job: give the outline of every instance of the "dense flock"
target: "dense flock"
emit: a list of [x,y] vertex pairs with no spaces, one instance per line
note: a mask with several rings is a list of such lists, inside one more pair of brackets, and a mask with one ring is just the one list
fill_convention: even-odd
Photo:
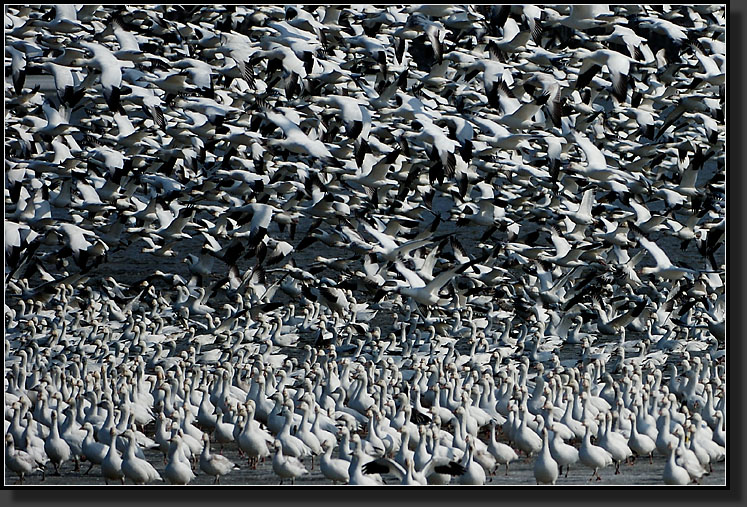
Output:
[[328,484],[485,484],[511,473],[511,462],[532,463],[531,484],[563,484],[569,471],[583,469],[594,485],[657,459],[665,461],[659,484],[701,483],[726,456],[725,127],[725,5],[657,6],[142,6],[55,5],[5,7],[5,482],[45,484],[59,472],[73,485],[88,473],[109,484],[188,484],[201,474],[228,483],[239,470],[254,485],[253,472],[270,464],[277,483],[288,484],[316,469]]

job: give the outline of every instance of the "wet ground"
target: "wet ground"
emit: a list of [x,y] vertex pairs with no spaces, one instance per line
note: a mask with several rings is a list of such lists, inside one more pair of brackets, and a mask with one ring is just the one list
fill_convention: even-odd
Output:
[[[663,455],[654,455],[653,465],[645,458],[638,458],[633,465],[621,464],[619,476],[614,474],[614,465],[600,470],[601,480],[589,481],[592,471],[580,463],[572,466],[568,476],[560,475],[556,485],[663,485],[662,477],[666,459]],[[256,470],[250,469],[246,460],[240,456],[236,444],[226,445],[223,451],[224,455],[239,465],[240,470],[235,470],[221,479],[220,485],[279,485],[279,477],[273,473],[271,458],[259,464]],[[31,485],[105,485],[99,466],[94,466],[88,475],[83,474],[88,468],[88,463],[82,463],[79,472],[75,472],[73,462],[66,462],[61,469],[61,476],[47,475],[43,482],[40,471],[27,477],[23,484]],[[505,475],[505,469],[502,465],[494,476],[489,477],[487,485],[492,486],[536,485],[533,472],[534,458],[528,460],[523,458],[510,464],[508,475]],[[295,480],[296,485],[333,485],[330,481],[323,476],[315,458],[313,470],[311,467],[311,460],[307,457],[303,461],[310,473]],[[713,471],[701,480],[701,485],[721,486],[726,485],[726,465],[723,461],[713,465]],[[163,476],[165,466],[161,452],[146,451],[146,457]],[[197,476],[189,485],[213,485],[213,477],[200,472],[198,464],[196,471]],[[5,481],[7,485],[15,484],[18,477],[6,471]],[[384,479],[389,484],[397,484],[397,478],[385,474]],[[218,453],[218,446],[214,444],[210,447],[214,453]],[[151,484],[164,484],[157,482]],[[333,456],[337,457],[336,451]]]

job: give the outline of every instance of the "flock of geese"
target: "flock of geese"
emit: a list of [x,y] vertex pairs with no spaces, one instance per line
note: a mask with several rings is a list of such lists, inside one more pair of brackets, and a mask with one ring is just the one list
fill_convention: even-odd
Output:
[[[485,484],[519,460],[532,464],[537,484],[563,484],[572,467],[598,480],[660,459],[663,484],[700,483],[726,455],[725,270],[725,9],[724,5],[660,6],[181,6],[144,7],[55,5],[5,7],[5,413],[5,466],[11,479],[37,481],[62,472],[70,484],[83,474],[99,474],[107,483],[188,484],[200,473],[220,479],[240,468],[247,477],[270,465],[282,485],[318,469],[330,482],[351,484]],[[54,82],[48,91],[32,84],[39,75]],[[223,446],[237,448],[242,460],[228,460]]]

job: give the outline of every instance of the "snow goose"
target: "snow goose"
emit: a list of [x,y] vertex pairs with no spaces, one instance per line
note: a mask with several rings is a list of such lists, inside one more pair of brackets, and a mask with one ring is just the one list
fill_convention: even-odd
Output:
[[637,238],[639,242],[651,255],[654,259],[656,266],[652,267],[645,267],[640,270],[643,275],[652,274],[670,281],[678,280],[684,277],[690,279],[698,273],[692,269],[679,267],[673,264],[667,255],[656,242],[650,240],[641,234],[637,234]]
[[[711,463],[723,460],[725,456],[725,448],[714,440],[712,433],[700,414],[694,413],[692,416],[692,420],[695,432],[691,439],[698,439],[697,445],[706,451],[709,457]],[[714,416],[714,423],[716,418]]]
[[[584,134],[574,131],[571,135],[584,153],[586,164],[582,165],[576,162],[571,162],[569,167],[581,175],[593,180],[600,186],[609,186],[614,183],[621,184],[619,183],[627,184],[630,178],[623,172],[610,166],[603,152]],[[613,186],[612,190],[616,190]]]
[[656,33],[666,41],[663,48],[666,56],[666,60],[670,63],[676,63],[679,59],[680,50],[689,37],[686,29],[679,25],[663,17],[645,16],[641,16],[638,21],[637,25],[641,29],[649,30]]
[[529,412],[525,408],[519,422],[519,425],[516,432],[512,438],[517,447],[523,451],[528,455],[534,455],[542,449],[542,440],[536,432],[527,425],[530,416]]
[[44,449],[50,460],[53,464],[55,469],[55,475],[60,475],[59,469],[62,464],[71,458],[71,449],[68,443],[60,437],[58,415],[56,411],[52,411],[51,418],[50,432],[44,444]]
[[323,453],[320,441],[316,434],[312,431],[311,424],[308,420],[309,414],[311,410],[306,402],[302,402],[300,407],[299,407],[302,412],[302,419],[296,431],[296,436],[306,445],[310,452],[311,456],[311,468],[313,471],[314,456],[317,456]]
[[612,414],[608,412],[604,415],[604,419],[600,425],[600,429],[603,433],[598,438],[598,444],[610,454],[615,464],[615,475],[620,473],[619,467],[621,462],[628,459],[633,453],[627,444],[627,440],[620,434],[612,431]]
[[[469,262],[446,271],[441,272],[431,281],[426,284],[418,274],[406,267],[398,260],[395,263],[396,268],[406,279],[408,283],[394,282],[395,290],[402,295],[410,297],[419,304],[425,306],[429,306],[441,304],[445,300],[439,296],[439,292],[444,286],[458,275],[465,271],[469,266]],[[391,279],[387,284],[392,283]]]
[[700,444],[696,436],[698,431],[693,423],[687,427],[689,442],[689,449],[696,457],[704,471],[708,474],[712,472],[711,459],[710,455]]
[[549,27],[561,25],[576,30],[584,32],[587,30],[604,26],[608,24],[614,24],[615,17],[608,5],[600,4],[581,4],[571,6],[568,15],[562,17],[558,11],[552,8],[543,8],[547,19],[543,24]]
[[670,485],[688,485],[691,481],[690,476],[685,468],[677,464],[675,457],[681,453],[678,446],[671,443],[667,443],[668,457],[663,472],[663,479],[665,484]]
[[518,456],[514,450],[509,446],[496,440],[495,432],[496,422],[491,422],[491,434],[487,449],[495,458],[497,464],[505,464],[505,475],[508,475],[509,466],[510,462],[518,459]]
[[586,466],[593,469],[593,473],[589,481],[594,479],[601,480],[601,476],[598,475],[598,470],[609,465],[613,462],[612,456],[603,448],[592,444],[590,439],[592,431],[590,425],[586,422],[583,423],[586,429],[581,447],[579,449],[579,460]]
[[125,477],[122,470],[122,460],[116,445],[117,435],[113,426],[109,431],[110,444],[108,447],[107,453],[101,463],[101,473],[104,478],[107,485],[109,480],[121,481],[123,485],[125,481]]
[[256,468],[259,458],[263,459],[271,455],[268,444],[273,443],[273,438],[270,433],[260,427],[258,422],[254,421],[254,401],[248,400],[246,404],[246,418],[241,432],[238,436],[237,441],[239,447],[247,457],[250,468]]
[[650,463],[653,463],[653,452],[656,448],[656,443],[650,436],[644,433],[639,433],[637,427],[637,417],[632,413],[628,416],[631,421],[631,433],[628,442],[628,447],[639,456],[648,455]]
[[702,465],[697,456],[690,448],[685,445],[686,436],[686,430],[681,426],[677,426],[674,431],[673,435],[678,439],[677,448],[677,454],[680,458],[676,462],[685,469],[693,481],[699,483],[701,478],[707,473],[707,469]]
[[192,470],[190,462],[185,454],[184,447],[180,434],[181,428],[170,438],[170,445],[167,458],[168,462],[164,470],[164,477],[172,484],[187,485],[195,476]]
[[106,102],[111,111],[117,111],[124,112],[120,102],[122,83],[122,68],[134,67],[134,63],[130,61],[122,61],[117,58],[109,48],[97,43],[82,40],[77,42],[77,45],[89,51],[93,56],[87,59],[82,59],[79,63],[83,65],[87,65],[97,67],[100,73],[100,80]]
[[542,483],[547,484],[555,484],[559,474],[558,469],[558,465],[552,456],[550,450],[548,432],[546,428],[542,428],[542,437],[543,443],[542,448],[535,461],[533,469],[535,478],[538,484]]
[[349,471],[350,463],[345,460],[331,457],[335,445],[326,440],[321,443],[322,448],[325,452],[321,455],[320,462],[320,470],[326,478],[333,481],[333,484],[341,483],[346,484],[349,480]]
[[163,481],[160,475],[154,467],[149,462],[144,459],[138,458],[135,454],[135,450],[137,446],[135,433],[129,429],[124,432],[124,436],[128,439],[128,444],[126,452],[121,464],[121,471],[125,478],[130,479],[133,483],[141,485],[158,480]]
[[81,83],[80,79],[76,79],[78,74],[73,74],[73,68],[69,66],[55,63],[51,61],[47,61],[41,65],[42,70],[46,70],[52,75],[57,92],[57,96],[61,103],[69,107],[75,107],[83,97],[88,84],[95,77],[94,73],[90,73],[90,77]]
[[277,139],[273,138],[268,140],[269,147],[278,147],[291,153],[315,157],[327,162],[337,161],[322,141],[317,139],[312,140],[308,135],[301,130],[299,126],[290,119],[284,114],[268,110],[265,114],[269,120],[281,128],[285,135],[285,139]]
[[22,484],[25,476],[36,470],[40,469],[39,465],[31,455],[24,451],[15,448],[12,435],[6,434],[5,440],[6,444],[5,455],[5,463],[8,468],[19,476],[19,484]]
[[561,473],[563,466],[566,466],[565,476],[567,477],[571,464],[575,464],[579,459],[579,454],[577,448],[565,443],[560,433],[555,431],[558,426],[557,422],[550,426],[551,431],[549,438],[550,452],[558,467]]
[[486,475],[484,468],[473,458],[474,446],[473,437],[467,435],[466,440],[467,450],[460,464],[464,471],[464,473],[458,476],[458,483],[464,485],[485,485]]
[[582,64],[578,72],[578,78],[575,85],[575,89],[580,89],[588,85],[596,73],[604,66],[606,66],[610,75],[613,88],[612,95],[621,103],[625,102],[630,74],[631,61],[630,57],[609,49],[599,49],[595,51],[591,51],[585,48],[578,48],[573,54],[572,60],[582,59]]
[[289,478],[291,479],[291,483],[294,484],[296,478],[309,473],[309,472],[301,462],[295,456],[283,456],[283,444],[279,441],[275,439],[274,446],[276,452],[273,458],[272,465],[273,471],[281,478],[280,483],[282,485],[284,479]]
[[6,46],[6,51],[10,53],[11,57],[11,76],[14,90],[16,95],[20,95],[22,93],[26,75],[26,53],[18,50],[12,46]]
[[82,456],[91,463],[84,475],[88,474],[94,465],[101,465],[109,451],[108,447],[104,444],[95,441],[93,437],[94,429],[90,422],[85,422],[82,427],[86,432],[86,436],[82,444]]
[[350,462],[348,470],[349,478],[349,484],[354,485],[358,485],[377,486],[383,484],[383,481],[378,474],[365,474],[363,471],[363,465],[369,461],[371,457],[362,452],[360,435],[354,434],[349,438],[352,442],[353,448]]

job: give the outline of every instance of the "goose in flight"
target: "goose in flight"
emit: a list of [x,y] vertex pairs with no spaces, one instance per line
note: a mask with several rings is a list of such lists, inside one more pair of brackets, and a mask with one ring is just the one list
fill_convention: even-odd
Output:
[[279,112],[271,111],[267,111],[265,114],[268,120],[280,127],[286,137],[283,139],[269,139],[268,144],[274,147],[278,147],[292,153],[309,156],[320,159],[326,162],[336,160],[322,141],[318,139],[312,139],[300,129],[300,127],[285,115]]
[[109,48],[97,43],[84,41],[76,43],[94,55],[78,62],[81,65],[88,65],[96,67],[100,73],[100,80],[105,100],[111,111],[118,111],[124,113],[120,101],[123,77],[122,73],[124,68],[134,67],[134,63],[130,61],[122,61],[117,58]]
[[465,263],[439,274],[431,281],[426,284],[424,280],[416,273],[407,267],[399,259],[395,261],[395,267],[406,280],[406,284],[399,280],[388,280],[384,287],[394,285],[396,291],[405,296],[410,297],[419,304],[425,306],[440,305],[445,304],[449,301],[439,296],[439,291],[450,281],[469,267],[471,263]]
[[599,300],[595,298],[594,303],[599,316],[597,320],[597,329],[602,333],[608,335],[616,335],[624,331],[627,325],[637,318],[643,311],[646,307],[647,301],[645,298],[638,302],[634,308],[614,318],[610,319],[602,309]]
[[656,264],[654,267],[643,267],[640,272],[644,275],[652,274],[658,277],[673,281],[685,278],[691,279],[699,273],[694,270],[677,266],[673,264],[665,252],[658,246],[656,242],[650,240],[641,234],[638,234],[638,242],[651,254]]
[[551,240],[556,250],[556,254],[551,256],[543,252],[540,254],[539,259],[547,262],[551,262],[560,266],[567,267],[574,267],[584,265],[587,263],[578,259],[586,251],[582,248],[572,248],[569,242],[553,227],[550,229],[551,235]]
[[[586,161],[585,166],[575,162],[571,162],[570,167],[581,175],[593,180],[599,185],[609,184],[613,182],[618,182],[627,183],[630,178],[621,171],[610,167],[604,154],[591,140],[582,133],[574,131],[571,135],[582,150],[585,156]],[[624,186],[624,191],[628,188]]]
[[630,74],[631,58],[616,51],[605,49],[599,49],[595,51],[591,51],[585,48],[579,48],[574,53],[572,59],[582,59],[582,64],[578,72],[578,77],[574,89],[578,90],[588,85],[596,73],[606,66],[610,75],[613,88],[612,95],[621,103],[625,102]]
[[[591,213],[594,202],[594,188],[592,187],[586,190],[583,195],[577,210],[573,211],[569,209],[564,210],[560,209],[558,211],[559,213],[568,217],[575,223],[581,225],[590,225],[594,222],[594,218]],[[568,201],[564,201],[567,209],[568,206]]]

